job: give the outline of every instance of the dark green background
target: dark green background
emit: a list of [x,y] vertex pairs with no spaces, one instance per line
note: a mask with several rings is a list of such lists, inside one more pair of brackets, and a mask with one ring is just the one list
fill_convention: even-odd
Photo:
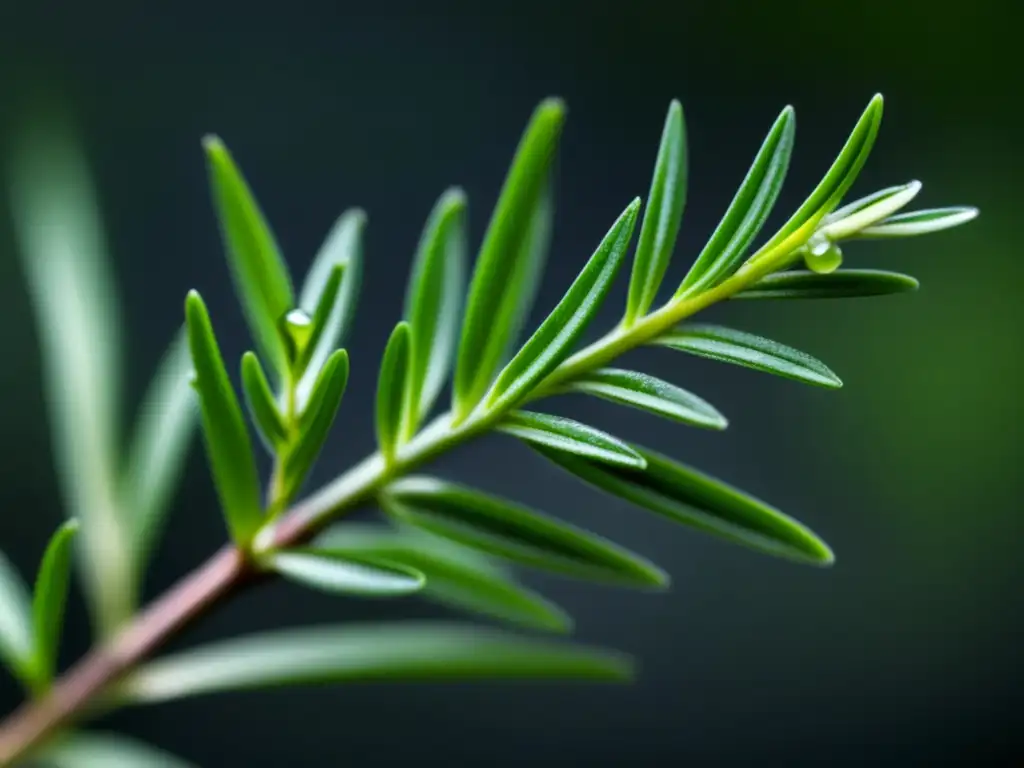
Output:
[[[51,3],[6,0],[0,8],[0,121],[8,128],[40,89],[59,95],[80,121],[98,179],[128,322],[129,388],[136,398],[181,316],[181,300],[190,286],[203,291],[233,357],[249,345],[231,290],[207,194],[199,138],[211,130],[223,135],[250,178],[297,274],[302,273],[336,214],[356,203],[370,212],[366,279],[352,352],[353,377],[340,423],[317,475],[324,480],[372,449],[371,403],[378,359],[400,308],[405,276],[422,221],[442,188],[456,182],[469,191],[473,236],[478,241],[520,130],[537,100],[552,93],[566,98],[570,111],[561,157],[554,250],[537,313],[551,307],[624,204],[646,191],[664,112],[672,96],[684,101],[692,158],[690,199],[670,283],[678,279],[715,224],[778,109],[792,102],[799,117],[797,146],[778,221],[811,189],[874,91],[888,97],[882,132],[856,193],[919,177],[922,205],[978,204],[982,217],[962,230],[912,241],[860,244],[847,248],[847,264],[907,270],[922,279],[921,293],[886,299],[730,306],[710,314],[818,354],[847,384],[838,394],[654,350],[636,354],[633,361],[710,399],[731,418],[727,434],[704,434],[594,402],[566,402],[565,411],[688,460],[777,504],[823,534],[839,556],[831,572],[802,568],[721,544],[584,489],[509,440],[494,439],[446,458],[437,471],[533,502],[648,554],[674,574],[673,592],[650,596],[530,577],[576,615],[581,639],[634,652],[642,662],[640,680],[629,688],[528,684],[350,687],[223,696],[130,712],[110,722],[207,766],[366,765],[386,763],[643,765],[696,763],[1013,764],[1021,757],[1021,438],[1022,213],[1021,4],[1009,1],[941,5],[928,2],[392,3],[303,2]],[[0,235],[0,321],[4,341],[0,543],[28,573],[61,515],[51,467],[33,326],[5,215]],[[183,638],[184,644],[249,629],[303,622],[437,614],[417,602],[376,606],[273,586],[236,602]],[[150,585],[154,592],[199,562],[224,536],[198,450]],[[86,620],[79,607],[72,614],[68,658],[84,649]],[[13,682],[0,681],[3,711],[17,701]]]

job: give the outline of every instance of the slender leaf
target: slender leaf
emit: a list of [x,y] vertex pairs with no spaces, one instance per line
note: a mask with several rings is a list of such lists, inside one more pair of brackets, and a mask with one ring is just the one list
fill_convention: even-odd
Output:
[[34,655],[35,678],[38,685],[47,686],[52,679],[57,659],[63,624],[73,554],[72,545],[79,526],[78,520],[69,520],[62,525],[53,536],[44,554],[36,579],[33,601]]
[[29,595],[25,584],[20,575],[4,554],[0,551],[0,660],[17,676],[24,681],[32,681],[34,673],[32,622],[32,609]]
[[869,103],[833,164],[808,198],[783,226],[751,257],[752,261],[770,253],[788,251],[808,238],[818,225],[840,202],[855,180],[870,153],[877,135],[883,111],[883,100],[881,94],[876,94]]
[[913,181],[906,184],[887,188],[842,207],[825,218],[819,233],[828,239],[837,240],[851,236],[893,214],[902,208],[917,196],[922,187],[920,181]]
[[689,425],[711,429],[726,429],[728,421],[718,410],[701,398],[681,388],[647,374],[612,368],[604,368],[587,374],[573,382],[567,387],[567,391],[589,394],[617,403],[633,407]]
[[420,622],[404,622],[387,625],[374,624],[282,630],[224,641],[150,662],[124,682],[121,691],[126,698],[139,702],[159,702],[187,696],[292,684],[394,680],[458,680],[480,678],[548,678],[617,681],[630,679],[633,670],[630,660],[617,653],[566,644],[535,640],[473,626]]
[[288,429],[276,403],[274,395],[257,356],[251,351],[245,353],[242,358],[241,373],[242,388],[247,407],[258,432],[269,452],[273,455],[288,441]]
[[376,406],[376,429],[378,442],[381,452],[387,462],[393,460],[402,438],[403,410],[405,405],[409,374],[410,340],[410,325],[403,321],[396,326],[386,347],[379,375]]
[[498,426],[499,430],[528,442],[610,463],[641,468],[645,466],[644,459],[626,443],[602,431],[567,418],[526,411],[516,411],[506,417]]
[[280,376],[284,376],[288,367],[286,348],[279,328],[283,318],[295,305],[291,281],[276,241],[246,181],[223,142],[217,136],[208,136],[202,141],[207,157],[212,193],[237,293],[256,342]]
[[637,448],[649,462],[644,471],[606,465],[537,446],[544,456],[593,486],[678,522],[769,554],[811,564],[825,565],[832,564],[833,556],[827,545],[803,525],[762,502],[711,477],[644,448]]
[[391,597],[411,594],[422,589],[425,583],[424,575],[409,566],[361,557],[357,558],[346,553],[323,548],[305,548],[276,552],[268,558],[268,565],[281,575],[293,581],[325,592],[372,597]]
[[814,357],[793,348],[756,335],[716,325],[692,323],[682,326],[657,339],[656,344],[717,361],[727,362],[778,375],[806,383],[829,388],[838,388],[842,386],[841,380],[826,366]]
[[625,325],[630,325],[645,314],[652,306],[674,249],[686,200],[688,168],[685,123],[681,104],[674,99],[670,105],[664,126],[633,265],[625,315]]
[[886,238],[912,236],[931,233],[954,227],[969,222],[978,216],[978,208],[957,206],[953,207],[921,210],[898,214],[885,219],[870,227],[861,230],[857,236],[864,238]]
[[587,579],[650,586],[665,586],[668,577],[653,564],[595,535],[506,501],[453,484],[427,477],[407,477],[389,486],[382,498],[384,509],[399,520],[488,553],[528,565]]
[[303,340],[301,350],[296,350],[296,358],[293,375],[302,376],[319,347],[320,340],[329,329],[330,321],[338,301],[345,271],[345,263],[334,263],[329,271],[311,318],[309,325],[309,336]]
[[424,597],[454,608],[459,608],[535,629],[557,632],[569,632],[573,622],[565,612],[539,595],[518,584],[475,552],[430,535],[410,535],[410,531],[398,531],[346,523],[331,527],[317,539],[317,546],[344,553],[371,557],[408,565],[426,575]]
[[422,417],[431,407],[448,377],[457,338],[465,276],[466,247],[466,199],[461,189],[449,189],[439,199],[429,217],[420,240],[406,295],[404,315],[410,326],[411,356],[405,431],[407,439],[415,431]]
[[300,419],[299,439],[287,454],[284,463],[284,499],[291,499],[306,479],[321,451],[333,424],[347,385],[349,370],[349,359],[346,350],[338,350],[326,360],[306,408]]
[[823,274],[801,270],[787,271],[769,275],[733,297],[740,299],[804,299],[860,297],[892,294],[918,290],[919,282],[912,277],[900,273],[866,269],[852,269]]
[[676,296],[698,292],[712,287],[733,273],[744,258],[749,247],[763,226],[775,204],[787,174],[795,137],[795,111],[788,105],[774,123],[724,216],[677,291]]
[[241,409],[225,368],[205,305],[197,292],[191,290],[186,301],[186,317],[190,347],[195,371],[195,386],[199,395],[204,435],[209,462],[227,526],[233,538],[240,544],[247,544],[262,522],[259,482],[252,447]]
[[468,414],[484,395],[504,357],[534,289],[541,270],[547,237],[541,238],[550,205],[548,184],[553,158],[564,118],[564,106],[559,100],[547,99],[537,108],[521,140],[480,249],[469,290],[454,375],[453,402],[456,417],[461,418]]
[[623,212],[609,231],[563,298],[523,347],[500,373],[486,399],[487,406],[492,409],[499,409],[517,401],[569,356],[575,344],[599,310],[609,290],[630,242],[640,202],[637,198]]
[[37,759],[47,768],[190,768],[191,764],[164,751],[138,741],[120,735],[94,732],[77,732],[63,735],[40,751]]
[[136,588],[129,514],[121,510],[119,445],[122,372],[121,311],[93,182],[86,160],[73,131],[62,122],[37,119],[15,137],[16,143],[9,154],[12,221],[41,344],[43,380],[57,479],[66,515],[84,521],[80,564],[92,621],[102,637],[133,612]]
[[142,572],[151,551],[160,537],[174,491],[181,478],[198,419],[196,395],[191,385],[193,368],[186,335],[183,328],[171,343],[150,383],[136,417],[133,437],[128,450],[122,480],[124,507],[136,519],[133,528],[137,567]]
[[319,301],[336,265],[344,266],[343,279],[332,311],[328,317],[297,388],[297,399],[300,410],[307,403],[319,372],[330,354],[343,345],[355,312],[362,276],[362,238],[366,223],[366,213],[359,209],[350,209],[341,215],[330,231],[309,269],[300,294],[299,307],[309,314],[315,314]]

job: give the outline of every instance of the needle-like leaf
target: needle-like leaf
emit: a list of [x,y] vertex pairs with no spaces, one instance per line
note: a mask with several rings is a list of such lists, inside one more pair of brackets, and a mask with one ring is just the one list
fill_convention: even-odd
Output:
[[918,290],[919,284],[915,278],[900,273],[866,269],[844,270],[823,274],[802,270],[785,271],[767,276],[732,298],[741,299],[808,299],[860,297],[892,294]]
[[665,586],[668,577],[650,562],[595,535],[498,498],[429,477],[406,477],[389,486],[381,499],[386,511],[399,520],[493,555],[535,567],[586,579],[644,586]]
[[978,208],[957,206],[953,207],[919,210],[891,216],[869,227],[859,231],[858,238],[891,238],[921,235],[948,229],[969,222],[978,216]]
[[295,304],[291,281],[276,241],[246,181],[223,142],[217,136],[208,136],[202,141],[207,157],[212,193],[237,293],[256,342],[280,376],[284,376],[288,367],[285,341],[280,331],[280,323]]
[[402,440],[403,413],[405,405],[409,375],[410,341],[410,325],[403,321],[396,326],[388,342],[379,373],[376,406],[376,427],[378,443],[382,454],[388,462],[392,461]]
[[431,407],[448,377],[458,333],[466,266],[466,201],[464,193],[458,189],[450,189],[444,193],[435,205],[422,234],[407,288],[404,314],[411,331],[411,350],[410,373],[406,411],[405,435],[408,439],[418,426],[422,417]]
[[244,398],[250,414],[260,436],[271,455],[275,455],[279,448],[288,440],[288,431],[283,418],[279,410],[269,383],[257,356],[251,350],[242,356],[241,377]]
[[34,672],[35,684],[40,687],[48,686],[54,673],[62,630],[72,562],[72,545],[79,526],[78,520],[69,520],[62,525],[52,537],[41,562],[35,585],[33,601],[34,653]]
[[640,202],[637,198],[624,211],[612,226],[563,298],[523,347],[500,373],[486,399],[486,407],[493,409],[502,408],[518,400],[570,355],[575,344],[599,310],[617,273],[630,242]]
[[138,741],[120,735],[95,732],[74,732],[62,736],[42,749],[37,757],[46,768],[194,768],[191,764],[169,753]]
[[329,271],[309,322],[309,336],[302,340],[301,349],[295,350],[295,360],[293,368],[293,376],[302,376],[320,345],[320,340],[329,329],[331,317],[337,307],[345,271],[345,265],[341,263],[334,263]]
[[521,140],[479,252],[470,287],[462,327],[454,377],[453,402],[456,418],[464,418],[485,394],[511,343],[539,275],[547,238],[539,237],[547,227],[540,226],[550,203],[548,185],[553,158],[564,118],[564,106],[559,100],[547,99],[537,108]]
[[838,389],[843,383],[830,369],[817,359],[796,349],[756,335],[716,325],[692,323],[684,325],[658,338],[656,344],[710,359],[735,364],[819,386]]
[[228,529],[237,543],[247,545],[262,522],[259,482],[251,443],[241,409],[224,365],[205,305],[197,292],[191,290],[186,301],[186,322],[195,375],[195,386],[199,396],[205,442],[211,469]]
[[794,143],[796,121],[793,107],[787,106],[778,117],[765,139],[744,180],[719,224],[677,291],[676,296],[695,293],[712,287],[735,271],[745,256],[748,248],[761,229],[772,210],[780,192],[787,173]]
[[664,126],[634,260],[624,321],[626,326],[631,325],[648,311],[654,302],[675,245],[686,200],[688,170],[685,123],[681,104],[674,99],[670,105]]
[[312,588],[327,592],[368,597],[393,597],[411,594],[422,589],[425,583],[425,575],[407,565],[353,556],[344,552],[319,547],[285,550],[276,552],[267,558],[267,566],[289,579]]
[[591,485],[678,522],[770,554],[817,565],[831,565],[833,556],[827,545],[803,525],[760,501],[713,478],[649,450],[637,447],[649,464],[644,471],[604,464],[537,446],[537,450],[552,461]]
[[18,678],[27,683],[31,683],[34,678],[35,669],[33,648],[32,607],[28,591],[20,575],[4,554],[0,551],[0,659]]
[[614,652],[526,638],[503,632],[443,623],[404,622],[390,625],[354,625],[284,630],[224,641],[159,659],[141,668],[121,685],[120,693],[131,702],[159,702],[194,695],[293,684],[409,679],[544,678],[617,681],[630,679],[633,670],[628,658]]
[[842,207],[825,218],[819,231],[822,236],[834,241],[849,237],[897,212],[917,196],[922,187],[920,181],[913,181],[906,184],[885,189]]
[[610,463],[641,468],[645,467],[645,459],[626,443],[602,431],[567,418],[526,411],[516,411],[506,417],[498,426],[498,430],[528,442]]
[[689,425],[711,429],[725,429],[729,423],[718,410],[701,398],[681,388],[652,376],[646,374],[614,368],[604,368],[584,375],[570,384],[565,391],[589,394],[617,403],[633,407]]

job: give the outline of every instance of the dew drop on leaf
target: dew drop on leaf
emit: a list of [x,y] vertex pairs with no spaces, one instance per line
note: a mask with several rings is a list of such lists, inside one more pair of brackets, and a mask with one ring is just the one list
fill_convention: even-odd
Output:
[[812,271],[819,274],[827,274],[835,271],[842,264],[842,252],[838,245],[834,243],[824,236],[815,236],[808,243],[804,257],[805,266]]
[[312,319],[308,313],[301,309],[296,308],[288,312],[283,319],[282,325],[290,353],[294,359],[304,350],[313,332],[313,324]]

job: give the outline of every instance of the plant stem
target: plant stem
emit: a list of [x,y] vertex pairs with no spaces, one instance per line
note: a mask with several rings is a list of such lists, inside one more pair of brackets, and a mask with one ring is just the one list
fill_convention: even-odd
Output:
[[[113,684],[210,609],[260,577],[245,554],[229,544],[140,613],[130,624],[106,643],[95,648],[60,678],[45,698],[25,704],[0,725],[0,766],[8,766],[27,755],[60,729],[83,716]],[[369,499],[394,478],[413,470],[451,448],[489,431],[503,416],[522,402],[489,412],[476,411],[453,428],[451,412],[439,416],[402,447],[390,465],[377,452],[291,508],[256,537],[253,548],[258,551],[293,545],[306,541],[339,516]],[[758,254],[736,273],[716,287],[693,296],[681,296],[630,326],[619,326],[563,362],[526,398],[533,401],[552,394],[567,382],[608,363],[625,352],[650,341],[697,312],[740,291],[767,274],[782,267],[787,257],[803,242],[787,243],[784,251],[775,248],[772,253]]]

